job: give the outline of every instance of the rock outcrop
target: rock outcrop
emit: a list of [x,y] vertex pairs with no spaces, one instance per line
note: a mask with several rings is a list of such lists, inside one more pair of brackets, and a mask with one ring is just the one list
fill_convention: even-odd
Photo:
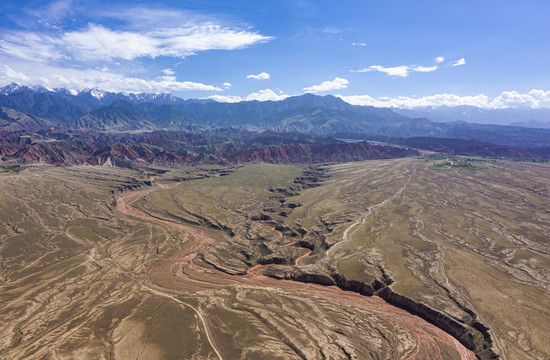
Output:
[[[336,140],[311,140],[306,144],[269,145],[256,148],[249,148],[251,142],[243,142],[238,133],[234,139],[228,139],[184,132],[152,132],[135,135],[121,134],[106,134],[52,129],[36,134],[28,135],[25,131],[0,133],[0,155],[3,161],[10,161],[14,163],[75,164],[82,164],[106,166],[131,167],[147,165],[166,166],[174,166],[204,164],[235,164],[258,161],[272,163],[308,163],[341,162],[402,157],[418,155],[414,150],[385,146],[375,146],[365,142],[357,143],[333,142]],[[302,181],[311,181],[306,178],[296,180],[297,185]]]

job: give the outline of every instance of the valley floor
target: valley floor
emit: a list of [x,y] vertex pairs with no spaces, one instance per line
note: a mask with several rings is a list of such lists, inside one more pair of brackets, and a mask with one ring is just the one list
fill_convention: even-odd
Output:
[[263,359],[380,358],[403,359],[473,359],[497,354],[506,359],[543,359],[550,356],[547,335],[550,331],[550,211],[550,165],[505,162],[476,169],[434,168],[422,159],[409,158],[317,166],[276,165],[257,163],[228,168],[216,166],[129,170],[121,168],[32,166],[17,173],[0,173],[0,359],[182,359]]

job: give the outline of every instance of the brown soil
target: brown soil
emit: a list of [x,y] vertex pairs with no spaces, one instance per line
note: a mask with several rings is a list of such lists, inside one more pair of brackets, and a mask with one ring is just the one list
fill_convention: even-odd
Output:
[[[188,248],[165,259],[156,264],[148,273],[150,281],[155,285],[168,289],[189,293],[236,284],[275,288],[279,288],[318,297],[344,305],[354,306],[379,315],[401,326],[415,342],[416,347],[409,359],[441,359],[453,353],[453,358],[472,360],[476,359],[474,353],[467,349],[457,340],[442,330],[420,318],[401,309],[388,304],[382,299],[378,297],[368,297],[352,292],[342,290],[334,286],[324,286],[313,284],[300,283],[289,280],[278,280],[261,275],[261,270],[270,265],[260,265],[250,268],[246,275],[230,275],[224,272],[199,266],[193,261],[199,252],[215,241],[212,237],[201,230],[193,227],[153,217],[139,209],[132,206],[134,202],[153,192],[155,188],[120,195],[117,200],[117,209],[123,214],[165,227],[173,228],[187,233],[192,239]],[[302,266],[301,261],[310,254],[310,250],[306,249],[305,253],[295,260],[295,265],[289,266]],[[296,242],[294,238],[289,246]]]

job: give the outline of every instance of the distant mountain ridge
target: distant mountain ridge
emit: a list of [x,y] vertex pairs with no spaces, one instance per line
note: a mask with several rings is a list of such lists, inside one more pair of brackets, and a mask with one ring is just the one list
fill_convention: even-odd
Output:
[[135,93],[113,92],[105,91],[96,87],[94,88],[89,88],[78,91],[62,88],[55,88],[51,89],[43,86],[38,86],[30,87],[14,83],[0,88],[0,94],[5,95],[10,95],[23,92],[27,92],[39,94],[49,93],[63,98],[78,104],[92,106],[108,105],[118,100],[124,100],[133,103],[144,103],[148,102],[158,104],[179,104],[187,101],[168,93],[163,93],[159,94],[153,93]]
[[462,121],[446,123],[436,122],[424,117],[413,118],[397,113],[394,109],[352,105],[332,95],[321,96],[306,94],[287,98],[280,101],[246,101],[235,103],[225,103],[208,100],[184,100],[168,94],[130,94],[105,92],[98,89],[89,89],[76,93],[63,89],[30,88],[11,84],[1,89],[0,102],[0,132],[21,131],[34,132],[51,128],[109,133],[163,130],[197,132],[225,128],[240,129],[250,131],[296,132],[316,136],[329,136],[336,133],[350,133],[374,136],[407,137],[430,137],[472,139],[520,148],[550,147],[550,129],[530,129],[525,127],[467,123]]
[[232,140],[212,134],[197,134],[175,131],[160,131],[135,134],[107,134],[73,131],[46,131],[31,136],[20,133],[4,134],[0,139],[0,159],[9,164],[18,164],[39,163],[64,165],[83,164],[108,166],[131,167],[145,165],[154,165],[165,166],[207,164],[235,164],[253,161],[259,161],[273,163],[299,163],[344,162],[374,159],[385,159],[419,155],[416,150],[387,146],[372,145],[366,142],[348,143],[334,139],[315,138],[299,134],[251,133],[244,131],[231,134]]
[[498,145],[488,142],[484,142],[472,139],[468,140],[455,138],[412,137],[408,138],[394,138],[380,137],[372,140],[382,141],[391,144],[400,145],[412,148],[432,151],[442,153],[449,154],[498,158],[527,159],[550,159],[550,147],[526,148],[516,148],[504,145]]
[[251,101],[236,103],[223,103],[211,101],[184,100],[168,94],[130,94],[105,92],[98,89],[88,89],[75,93],[65,89],[47,89],[43,87],[32,88],[11,84],[0,89],[0,105],[39,118],[62,128],[107,131],[126,131],[160,129],[169,129],[178,130],[192,126],[200,128],[237,127],[255,130],[297,131],[322,134],[344,129],[348,131],[366,131],[369,127],[368,122],[375,128],[381,124],[397,126],[405,122],[409,119],[397,114],[389,109],[353,106],[336,97],[330,96],[321,97],[309,94],[288,98],[282,101]]
[[447,106],[431,107],[424,107],[408,109],[391,108],[396,112],[404,116],[413,117],[423,117],[435,122],[446,122],[465,121],[471,123],[500,125],[519,126],[533,128],[550,128],[550,108],[517,108],[487,109],[466,105],[452,107]]

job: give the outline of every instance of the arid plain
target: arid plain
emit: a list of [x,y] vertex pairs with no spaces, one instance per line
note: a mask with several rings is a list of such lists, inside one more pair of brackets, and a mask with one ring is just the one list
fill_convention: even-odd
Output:
[[476,358],[541,359],[549,358],[550,308],[550,167],[547,163],[483,162],[469,168],[434,166],[431,158],[409,158],[305,166],[254,163],[230,167],[214,166],[130,169],[84,166],[33,166],[0,173],[0,359],[184,359],[263,359],[267,358],[338,359],[472,359]]

